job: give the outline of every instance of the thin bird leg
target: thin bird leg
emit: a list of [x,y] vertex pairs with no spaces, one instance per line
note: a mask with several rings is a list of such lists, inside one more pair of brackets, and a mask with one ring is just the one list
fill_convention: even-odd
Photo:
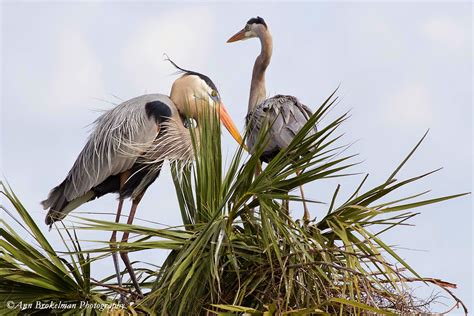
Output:
[[[129,259],[127,251],[120,251],[120,254],[123,261],[124,262],[130,276],[133,284],[136,289],[138,294],[141,296],[143,296],[142,292],[138,283],[132,266]],[[143,196],[144,192],[140,194],[140,195],[133,199],[131,208],[127,223],[130,226],[133,222],[137,207],[140,201]],[[129,232],[124,232],[122,240],[122,243],[126,243],[128,242]]]
[[[254,179],[260,175],[261,174],[263,170],[262,168],[262,164],[260,160],[256,162],[257,163],[254,174]],[[253,209],[252,207],[250,214],[252,220],[254,220]],[[255,201],[255,196],[253,198]]]
[[[254,212],[254,208],[246,210],[242,213],[242,217],[244,228],[245,230],[249,229],[253,234],[257,234],[256,229],[254,226],[255,221],[256,223]],[[254,172],[254,179],[260,175],[262,171],[262,165],[260,161],[258,161]],[[256,198],[254,195],[252,198],[254,201]]]
[[290,222],[289,215],[290,215],[289,208],[289,200],[287,199],[283,200],[282,201],[282,208],[285,213],[288,217],[288,221]]
[[[301,196],[303,202],[304,210],[303,221],[306,223],[308,223],[310,219],[310,215],[306,202],[303,187],[303,185],[299,185]],[[297,176],[299,176],[300,175],[302,171],[298,170],[299,171],[296,171]]]
[[[120,266],[119,264],[118,255],[116,249],[117,249],[116,240],[117,231],[114,230],[110,239],[110,243],[109,245],[112,251],[112,255],[118,284],[119,287],[122,287],[121,276]],[[120,174],[119,182],[119,186],[120,192],[123,187],[130,174],[131,173],[127,171]],[[121,213],[123,205],[123,198],[119,197],[118,209],[116,214],[115,223],[119,223],[120,221]]]
[[[121,277],[121,273],[118,258],[116,240],[117,231],[114,230],[110,239],[110,243],[109,245],[112,251],[112,255],[116,274],[119,288],[120,287],[122,287]],[[123,204],[123,199],[119,197],[119,200],[117,212],[115,220],[115,223],[119,223],[122,208]]]

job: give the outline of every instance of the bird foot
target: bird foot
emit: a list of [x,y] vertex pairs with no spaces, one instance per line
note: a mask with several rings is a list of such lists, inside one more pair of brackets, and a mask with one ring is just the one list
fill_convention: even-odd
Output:
[[128,302],[127,301],[126,295],[124,294],[120,294],[119,303],[125,305],[123,306],[127,305]]
[[306,208],[304,211],[303,219],[302,217],[304,223],[307,224],[310,222],[310,214],[308,210]]
[[141,291],[141,289],[139,292],[137,291],[132,294],[134,295],[139,299],[143,299],[144,297],[144,295]]

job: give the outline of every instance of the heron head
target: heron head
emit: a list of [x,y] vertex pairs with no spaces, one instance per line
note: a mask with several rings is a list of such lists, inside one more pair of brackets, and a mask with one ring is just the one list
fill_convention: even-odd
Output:
[[264,32],[268,31],[268,27],[266,23],[263,18],[262,18],[258,16],[256,18],[252,18],[248,20],[244,28],[235,34],[230,38],[228,39],[227,43],[235,42],[237,41],[244,40],[257,37]]
[[183,69],[177,66],[175,63],[168,59],[176,68],[183,72],[183,75],[174,82],[171,90],[170,97],[176,106],[179,112],[184,115],[192,118],[198,121],[200,114],[206,110],[207,106],[219,112],[219,118],[229,132],[239,144],[244,144],[239,132],[227,111],[216,86],[209,77],[200,73]]

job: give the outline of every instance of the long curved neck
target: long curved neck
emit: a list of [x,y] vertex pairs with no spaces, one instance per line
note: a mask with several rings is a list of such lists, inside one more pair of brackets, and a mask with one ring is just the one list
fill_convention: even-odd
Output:
[[268,29],[257,33],[261,43],[261,51],[260,55],[256,58],[253,70],[250,91],[248,110],[249,113],[258,105],[263,102],[266,98],[265,77],[265,72],[271,60],[273,44],[272,43],[272,37]]

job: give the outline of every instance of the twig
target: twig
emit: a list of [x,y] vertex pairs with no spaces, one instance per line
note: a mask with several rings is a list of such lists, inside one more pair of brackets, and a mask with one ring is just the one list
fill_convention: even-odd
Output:
[[456,302],[456,304],[450,309],[446,312],[441,314],[443,314],[443,315],[448,313],[451,311],[460,304],[462,307],[464,311],[465,315],[468,315],[468,310],[466,306],[463,302],[463,301],[453,294],[452,291],[445,287],[437,284],[439,286],[449,294]]

